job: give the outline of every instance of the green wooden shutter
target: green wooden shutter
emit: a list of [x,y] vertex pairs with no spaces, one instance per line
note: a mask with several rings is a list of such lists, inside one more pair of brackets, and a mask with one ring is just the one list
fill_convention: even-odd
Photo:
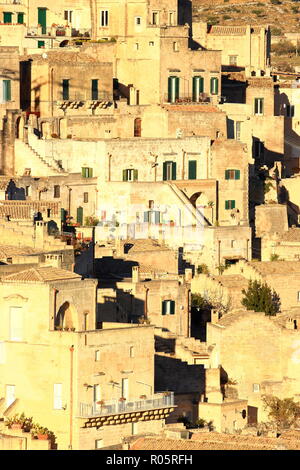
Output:
[[66,210],[62,208],[61,209],[61,221],[64,222],[66,221]]
[[238,180],[240,179],[240,170],[235,170],[235,179]]
[[38,48],[44,48],[45,44],[45,41],[38,41]]
[[19,24],[23,24],[24,22],[24,13],[18,13],[17,16],[17,23]]
[[88,177],[91,178],[93,177],[93,168],[88,168]]
[[92,98],[90,99],[94,100],[98,100],[98,80],[96,79],[92,79]]
[[11,99],[11,80],[3,80],[3,100],[6,101],[10,101]]
[[176,301],[172,300],[170,302],[170,314],[174,315],[175,313],[175,302]]
[[160,213],[159,211],[155,211],[155,224],[159,224],[160,222]]
[[176,99],[178,99],[180,95],[180,81],[179,77],[176,77],[175,80],[175,93]]
[[5,24],[9,24],[12,23],[12,13],[10,12],[4,12],[3,15],[3,20]]
[[172,162],[172,180],[176,180],[177,171],[176,167],[177,169],[177,165],[176,162]]
[[218,94],[218,78],[214,77],[212,79],[211,77],[210,86],[211,84],[210,89],[211,94]]
[[225,200],[225,210],[228,210],[229,208],[229,200]]
[[164,162],[163,165],[163,180],[166,181],[167,179],[167,162]]
[[162,315],[166,315],[166,301],[163,301],[162,304]]
[[255,97],[254,104],[254,110],[255,114],[258,114],[259,112],[259,100],[256,98]]
[[77,210],[77,224],[78,222],[81,226],[83,222],[83,209],[82,207],[78,207]]
[[63,79],[62,82],[62,88],[63,100],[69,100],[69,80],[67,79]]
[[138,170],[136,169],[134,169],[133,174],[133,179],[134,181],[138,180]]
[[231,203],[231,209],[234,209],[235,207],[235,200],[232,200]]
[[125,170],[127,169],[123,170],[123,181],[128,181],[127,174],[127,170]]
[[172,100],[172,77],[168,77],[168,102],[171,102]]
[[82,177],[86,177],[86,168],[84,167],[82,167],[82,173],[81,171]]
[[196,170],[197,166],[197,161],[195,160],[190,160],[188,164],[188,178],[191,179],[197,179],[197,174]]
[[228,180],[229,180],[229,170],[225,170],[225,179]]
[[38,8],[38,25],[39,23],[42,27],[42,34],[46,34],[46,8]]
[[149,211],[145,211],[147,212],[144,212],[144,222],[149,222]]

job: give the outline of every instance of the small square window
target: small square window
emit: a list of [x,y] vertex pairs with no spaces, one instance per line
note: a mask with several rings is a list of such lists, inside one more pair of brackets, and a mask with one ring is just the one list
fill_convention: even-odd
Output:
[[154,41],[150,41],[149,44],[149,46],[153,47],[154,45]]
[[253,392],[257,393],[260,392],[260,385],[258,384],[253,384]]

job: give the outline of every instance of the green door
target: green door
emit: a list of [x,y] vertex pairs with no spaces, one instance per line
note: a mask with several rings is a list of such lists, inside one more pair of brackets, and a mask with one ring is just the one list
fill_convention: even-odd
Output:
[[46,34],[46,8],[38,8],[38,25],[39,23],[42,27],[42,34]]
[[82,207],[78,207],[77,210],[77,224],[78,222],[81,226],[83,223],[83,209]]
[[12,22],[12,13],[10,12],[5,12],[4,11],[3,16],[4,23],[9,24],[13,23]]

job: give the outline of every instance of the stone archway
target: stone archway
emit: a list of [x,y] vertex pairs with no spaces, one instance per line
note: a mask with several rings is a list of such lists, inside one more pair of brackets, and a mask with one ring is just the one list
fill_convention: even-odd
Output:
[[60,307],[55,317],[55,329],[61,329],[70,328],[68,329],[76,328],[77,324],[77,312],[75,308],[70,302],[66,301],[60,306]]
[[214,204],[210,201],[209,200],[207,196],[204,192],[199,191],[195,193],[189,198],[191,203],[204,217],[207,221],[208,222],[212,224],[213,223],[214,215],[213,211],[214,209]]

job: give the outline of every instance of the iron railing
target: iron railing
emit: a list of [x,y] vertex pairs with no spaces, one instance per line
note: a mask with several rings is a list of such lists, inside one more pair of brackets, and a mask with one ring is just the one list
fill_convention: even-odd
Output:
[[122,401],[114,400],[99,402],[94,402],[91,404],[80,403],[79,410],[79,416],[88,418],[89,417],[102,416],[116,414],[135,412],[148,410],[167,407],[174,406],[174,392],[166,392],[162,393],[159,393],[147,398],[136,400],[126,400]]
[[207,104],[211,102],[211,97],[209,96],[205,93],[200,93],[200,94],[197,98],[192,94],[188,93],[188,94],[184,93],[180,93],[179,97],[172,100],[169,95],[170,94],[165,94],[164,97],[164,102],[171,104]]

